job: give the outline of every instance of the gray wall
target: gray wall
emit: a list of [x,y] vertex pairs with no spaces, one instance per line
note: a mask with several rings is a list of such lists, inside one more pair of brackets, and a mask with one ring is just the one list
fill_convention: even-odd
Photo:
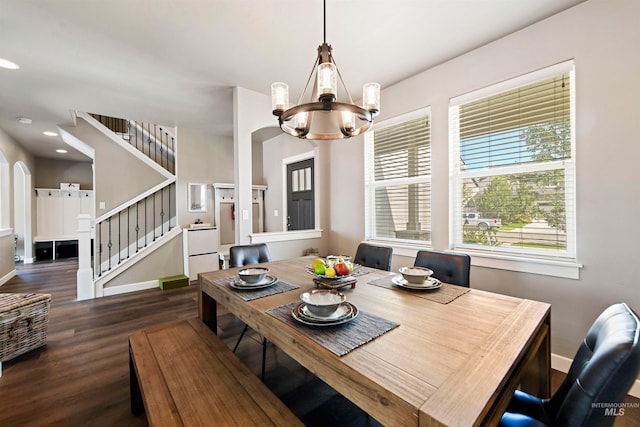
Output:
[[[8,195],[9,207],[2,207],[3,211],[9,218],[8,224],[12,229],[14,225],[13,180],[14,166],[16,162],[22,161],[28,168],[32,176],[32,184],[37,178],[35,160],[31,154],[27,152],[2,130],[0,128],[0,151],[7,162],[6,167],[8,171],[8,183],[1,183],[2,192],[8,191]],[[15,270],[14,257],[14,237],[13,232],[0,237],[0,280]],[[32,222],[32,230],[35,230],[35,192],[31,190]],[[0,229],[5,225],[6,224],[0,224]],[[0,177],[1,180],[6,178]]]
[[[448,107],[450,98],[511,78],[571,59],[575,60],[576,78],[577,259],[582,265],[579,281],[473,266],[471,276],[472,287],[552,303],[552,353],[572,358],[589,326],[605,306],[624,300],[639,313],[640,299],[637,283],[640,272],[637,225],[637,214],[640,210],[640,187],[637,175],[637,162],[640,157],[640,146],[637,142],[640,126],[637,116],[637,101],[640,95],[640,57],[638,53],[640,2],[633,0],[590,0],[564,12],[426,71],[382,91],[382,120],[428,106],[432,108],[433,202],[433,242],[436,249],[447,249],[449,244],[448,151]],[[331,182],[331,226],[330,251],[334,253],[353,253],[359,241],[364,238],[364,216],[362,175],[363,147],[361,139],[347,143],[337,142],[332,143]],[[413,263],[412,257],[394,256],[393,269]],[[350,182],[355,183],[345,192],[335,191]],[[416,56],[429,45],[417,44]]]
[[[212,183],[216,182],[233,183],[233,139],[229,137],[209,135],[205,130],[180,127],[178,131],[177,140],[178,149],[177,180],[177,192],[176,199],[179,224],[185,227],[199,218],[206,223],[214,224],[213,192]],[[206,213],[196,213],[188,212],[187,187],[190,182],[207,184],[207,201],[208,209]]]
[[81,162],[37,157],[35,160],[36,167],[39,172],[35,184],[35,188],[60,188],[60,183],[79,183],[82,190],[93,190],[93,175],[92,162],[89,158],[86,162]]

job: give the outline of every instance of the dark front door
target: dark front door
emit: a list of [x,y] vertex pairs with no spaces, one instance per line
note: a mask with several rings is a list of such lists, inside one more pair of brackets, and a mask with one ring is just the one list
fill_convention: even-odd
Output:
[[287,220],[288,230],[296,230],[315,229],[314,206],[314,172],[313,170],[314,158],[287,165]]

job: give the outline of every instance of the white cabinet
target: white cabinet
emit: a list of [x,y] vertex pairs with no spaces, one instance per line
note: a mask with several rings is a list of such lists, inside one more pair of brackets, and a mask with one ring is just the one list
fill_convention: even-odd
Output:
[[190,281],[197,280],[198,273],[219,270],[218,241],[218,230],[214,227],[203,227],[201,228],[187,228],[183,229],[184,260],[184,274],[188,276]]
[[93,218],[93,191],[85,190],[74,190],[44,189],[38,188],[36,191],[37,240],[50,240],[73,239],[77,239],[78,215],[82,213],[91,215]]

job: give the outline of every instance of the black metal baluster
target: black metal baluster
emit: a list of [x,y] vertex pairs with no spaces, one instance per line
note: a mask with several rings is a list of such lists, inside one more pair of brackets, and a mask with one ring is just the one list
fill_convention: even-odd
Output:
[[153,211],[152,209],[153,214],[152,219],[153,217],[153,223],[152,221],[153,227],[153,241],[157,240],[156,239],[156,193],[153,193],[152,197]]
[[[164,234],[164,188],[160,190],[160,199],[161,207],[160,216],[161,228],[161,232],[160,236],[162,237]],[[164,187],[167,188],[169,187]]]
[[154,145],[154,160],[157,164],[158,163],[157,158],[158,145],[156,137],[156,124],[154,124],[154,131],[153,135]]
[[169,188],[168,195],[168,202],[169,214],[169,218],[168,231],[170,232],[172,228],[171,225],[171,188],[176,184],[172,184]]
[[130,238],[130,206],[128,206],[127,209],[127,260],[130,256],[130,243],[131,245]]
[[139,222],[139,205],[140,201],[136,202],[136,225],[135,229],[136,233],[136,253],[138,252],[140,248],[139,241],[139,233],[140,229]]
[[146,249],[147,245],[147,201],[148,197],[147,196],[144,200],[144,239],[145,243],[144,246]]
[[111,255],[112,243],[111,224],[111,220],[112,216],[107,219],[108,225],[108,231],[109,239],[107,247],[108,245],[108,268],[107,272],[111,270]]
[[[98,243],[97,241],[98,246],[96,256],[97,254],[97,261],[98,259],[97,267],[98,277],[101,277],[102,273],[101,257],[102,249],[102,228],[103,222],[98,223]],[[96,270],[95,267],[95,261],[94,263],[94,274]]]
[[123,211],[119,211],[118,214],[118,264],[120,264],[122,260],[121,257],[121,212]]

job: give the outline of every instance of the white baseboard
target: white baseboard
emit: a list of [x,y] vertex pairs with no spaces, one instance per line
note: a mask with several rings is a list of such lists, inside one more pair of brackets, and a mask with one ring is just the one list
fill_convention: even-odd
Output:
[[26,264],[31,264],[35,262],[35,257],[31,257],[29,258],[24,258],[23,263]]
[[136,283],[128,284],[118,286],[106,287],[103,290],[105,296],[115,295],[137,291],[149,289],[159,288],[159,280],[152,280],[150,281],[140,282]]
[[[567,373],[570,367],[573,360],[562,356],[551,353],[551,363],[552,369],[565,373]],[[636,379],[630,390],[628,394],[636,398],[640,398],[640,380]]]
[[16,271],[15,269],[11,271],[4,276],[0,278],[0,286],[1,286],[12,278],[16,276]]

